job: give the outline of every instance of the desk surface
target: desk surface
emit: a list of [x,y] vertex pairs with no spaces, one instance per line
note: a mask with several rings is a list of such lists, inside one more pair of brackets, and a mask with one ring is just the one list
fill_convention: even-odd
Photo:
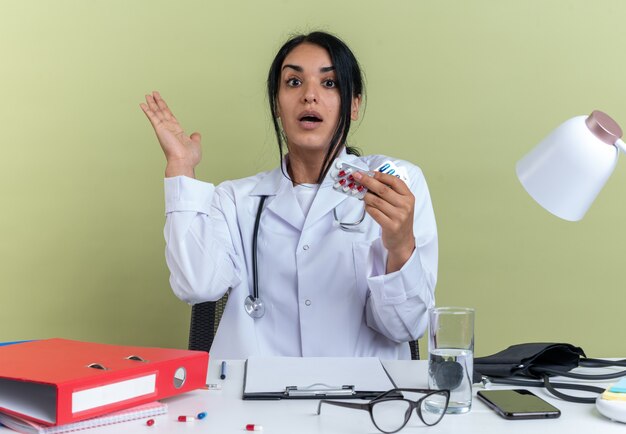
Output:
[[[169,407],[167,415],[155,417],[155,425],[147,427],[144,420],[131,421],[81,432],[97,434],[137,433],[156,434],[197,433],[218,433],[223,434],[245,432],[245,424],[252,423],[262,425],[266,434],[319,433],[329,434],[340,433],[380,433],[372,424],[367,412],[352,410],[327,405],[320,416],[316,414],[317,400],[245,401],[241,400],[243,381],[244,361],[230,361],[228,365],[228,376],[226,380],[219,380],[220,360],[211,360],[207,382],[221,384],[223,390],[199,390],[165,400]],[[561,409],[562,415],[559,419],[509,421],[500,417],[474,396],[471,412],[461,415],[446,415],[438,425],[426,429],[415,414],[401,433],[479,433],[483,434],[520,433],[584,433],[591,432],[612,433],[625,433],[626,425],[610,421],[598,413],[594,405],[570,403],[554,398],[543,389],[532,389],[535,393]],[[427,388],[427,361],[388,361],[383,363],[399,387]],[[192,422],[183,423],[176,420],[179,415],[194,415],[205,410],[209,414],[205,419]],[[14,432],[0,426],[0,434]],[[475,386],[474,395],[481,388]]]

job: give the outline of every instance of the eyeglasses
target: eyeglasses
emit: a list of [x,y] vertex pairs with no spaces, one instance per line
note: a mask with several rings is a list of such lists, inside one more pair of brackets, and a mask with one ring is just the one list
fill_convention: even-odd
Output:
[[446,412],[450,396],[450,390],[414,389],[399,388],[390,390],[378,396],[366,403],[361,403],[327,400],[320,400],[318,405],[317,414],[319,415],[323,403],[349,408],[368,411],[372,421],[378,430],[387,434],[396,433],[406,426],[414,409],[424,424],[428,426],[432,426],[438,423]]

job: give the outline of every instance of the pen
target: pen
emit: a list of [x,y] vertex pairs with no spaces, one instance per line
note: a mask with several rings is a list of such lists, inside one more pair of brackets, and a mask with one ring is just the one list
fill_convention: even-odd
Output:
[[226,377],[226,370],[227,364],[226,366],[226,361],[222,361],[221,368],[220,378],[223,379],[227,378]]

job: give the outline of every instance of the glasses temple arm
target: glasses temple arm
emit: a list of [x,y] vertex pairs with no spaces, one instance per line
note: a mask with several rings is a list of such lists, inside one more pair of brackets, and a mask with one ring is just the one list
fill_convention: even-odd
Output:
[[359,403],[347,402],[327,400],[320,400],[318,404],[317,413],[319,416],[321,409],[322,403],[343,407],[362,410],[369,411],[369,403]]

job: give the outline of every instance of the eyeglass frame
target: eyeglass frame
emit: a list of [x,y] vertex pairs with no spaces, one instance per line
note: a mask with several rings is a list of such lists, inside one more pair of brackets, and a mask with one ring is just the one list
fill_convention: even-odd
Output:
[[[322,399],[318,402],[317,415],[320,415],[322,403],[334,405],[342,407],[368,411],[373,424],[380,431],[386,434],[392,434],[397,432],[404,428],[410,419],[414,409],[425,426],[433,426],[438,424],[446,413],[449,404],[450,396],[450,392],[447,388],[438,390],[432,389],[395,388],[382,393],[366,403],[360,403],[341,401]],[[378,426],[373,415],[372,409],[375,404],[393,400],[402,400],[409,403],[410,409],[406,414],[404,422],[399,428],[393,431],[385,431]],[[446,398],[446,404],[439,419],[435,422],[430,424],[425,421],[421,413],[421,404],[424,399],[434,394],[440,394],[443,392]],[[405,398],[402,394],[403,391],[407,392],[424,393],[423,397],[416,401]]]

